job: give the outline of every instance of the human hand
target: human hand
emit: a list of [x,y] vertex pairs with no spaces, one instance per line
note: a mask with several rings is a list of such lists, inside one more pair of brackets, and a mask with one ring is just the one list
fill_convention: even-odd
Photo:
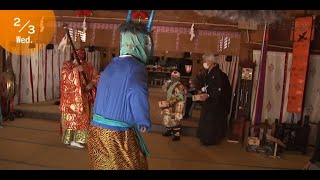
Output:
[[200,100],[202,101],[206,101],[209,97],[210,96],[206,93],[204,93],[200,95]]
[[83,70],[82,66],[80,65],[77,67],[79,72],[82,72]]
[[144,133],[148,130],[147,129],[145,126],[140,126],[140,132]]

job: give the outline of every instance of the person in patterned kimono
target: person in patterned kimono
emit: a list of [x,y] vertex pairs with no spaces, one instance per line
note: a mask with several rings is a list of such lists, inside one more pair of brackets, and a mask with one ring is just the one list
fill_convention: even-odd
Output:
[[[62,143],[66,145],[70,145],[72,147],[83,148],[87,141],[87,131],[89,126],[92,113],[91,114],[94,99],[95,95],[95,89],[98,82],[99,76],[95,69],[90,63],[86,61],[86,56],[82,41],[78,38],[80,40],[75,42],[76,52],[82,65],[78,64],[73,53],[71,59],[64,62],[61,73],[60,90],[61,97],[60,98],[61,124]],[[84,72],[88,84],[86,84],[83,75],[79,72]]]
[[155,11],[151,11],[148,25],[140,24],[131,21],[131,11],[129,11],[127,21],[120,26],[121,39],[120,43],[120,56],[113,58],[111,62],[102,73],[97,90],[97,97],[94,106],[94,113],[89,132],[89,138],[88,145],[90,169],[97,170],[148,170],[148,164],[147,157],[149,154],[148,150],[141,136],[140,132],[145,132],[151,128],[150,114],[150,110],[148,98],[147,72],[145,66],[149,58],[152,58],[153,48],[153,43],[151,33],[151,23]]
[[179,141],[180,139],[180,133],[181,129],[180,122],[183,117],[185,112],[185,108],[186,98],[187,91],[185,86],[181,84],[180,79],[180,73],[177,71],[173,71],[171,74],[171,80],[167,81],[162,87],[163,90],[167,92],[167,100],[166,98],[167,107],[163,108],[161,112],[163,116],[163,125],[165,126],[166,130],[167,131],[163,133],[163,136],[172,136],[173,134],[173,141]]

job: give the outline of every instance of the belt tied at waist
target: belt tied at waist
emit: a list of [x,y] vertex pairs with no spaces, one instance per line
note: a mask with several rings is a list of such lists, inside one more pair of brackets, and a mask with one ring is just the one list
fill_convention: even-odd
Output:
[[93,121],[97,123],[106,125],[110,126],[126,128],[134,128],[135,131],[138,139],[139,141],[140,146],[142,149],[142,150],[146,156],[149,156],[149,153],[145,143],[144,142],[139,130],[138,127],[127,123],[113,120],[105,118],[99,115],[95,114],[93,116]]

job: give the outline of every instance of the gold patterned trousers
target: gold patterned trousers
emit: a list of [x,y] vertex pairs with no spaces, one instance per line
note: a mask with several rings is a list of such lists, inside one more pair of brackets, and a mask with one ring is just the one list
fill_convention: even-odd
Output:
[[116,131],[105,129],[98,127],[94,126],[90,126],[89,129],[88,143],[89,159],[90,169],[95,170],[148,170],[148,164],[147,159],[143,152],[141,148],[134,129],[131,129],[127,131]]

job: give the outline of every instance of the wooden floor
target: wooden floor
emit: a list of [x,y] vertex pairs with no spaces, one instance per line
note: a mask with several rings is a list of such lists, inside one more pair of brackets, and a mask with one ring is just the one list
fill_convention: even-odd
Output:
[[[281,159],[273,159],[261,154],[247,152],[241,148],[240,144],[224,142],[220,145],[209,147],[201,146],[198,140],[194,137],[182,137],[181,142],[172,142],[170,138],[163,137],[159,134],[153,133],[149,133],[143,135],[151,155],[149,158],[149,166],[151,170],[246,170],[262,170],[285,169],[301,169],[306,162],[308,161],[309,157],[298,153],[288,152],[284,153]],[[24,118],[4,123],[4,128],[0,129],[0,170],[8,169],[19,170],[48,170],[52,169],[67,170],[84,170],[88,169],[88,162],[87,149],[80,149],[82,150],[67,148],[60,143],[59,130],[59,122],[39,119],[31,119]]]
[[[241,144],[229,143],[225,140],[221,145],[205,147],[201,146],[197,138],[190,136],[182,136],[181,142],[172,142],[170,138],[166,137],[162,137],[159,133],[148,133],[143,135],[151,155],[149,158],[149,166],[151,170],[262,170],[285,169],[301,169],[310,157],[296,152],[285,152],[280,159],[273,159],[265,156],[264,154],[250,153],[241,148]],[[47,170],[51,169],[74,170],[84,170],[88,169],[88,156],[87,149],[73,149],[65,147],[60,143],[59,128],[59,118],[54,120],[25,118],[4,122],[4,128],[0,129],[0,169],[14,169]],[[150,96],[151,118],[153,124],[161,123],[160,111],[157,105],[157,100],[161,100],[166,96],[158,89],[150,89]],[[20,109],[43,112],[43,111],[55,114],[59,114],[58,106],[52,105],[54,101],[29,105],[19,105]],[[186,126],[197,127],[199,116],[199,112],[195,111],[193,119],[181,122]]]

